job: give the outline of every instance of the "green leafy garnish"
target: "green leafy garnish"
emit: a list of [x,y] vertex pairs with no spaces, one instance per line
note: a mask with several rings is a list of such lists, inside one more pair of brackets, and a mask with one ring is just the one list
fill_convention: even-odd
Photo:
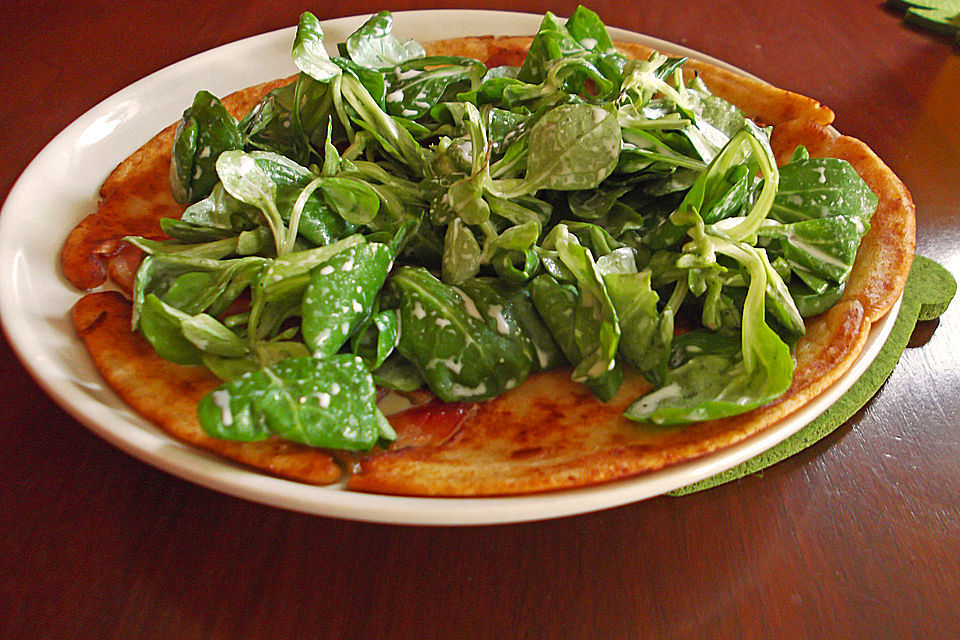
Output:
[[213,437],[247,441],[262,440],[274,435],[290,441],[317,447],[353,450],[369,450],[381,437],[393,435],[384,431],[384,420],[375,403],[376,390],[372,378],[359,358],[348,355],[340,355],[324,360],[307,357],[292,357],[254,372],[244,374],[204,397],[198,405],[198,415],[204,431]]
[[789,388],[792,377],[791,347],[804,332],[804,318],[830,309],[842,293],[878,199],[847,162],[810,156],[801,147],[782,168],[775,165],[768,134],[698,80],[682,78],[683,59],[656,54],[634,61],[618,53],[597,14],[579,6],[567,20],[547,12],[521,66],[488,68],[480,61],[454,56],[427,56],[419,43],[394,35],[391,13],[379,11],[329,54],[321,24],[311,12],[302,14],[290,53],[300,72],[294,81],[270,92],[237,123],[214,96],[201,91],[177,128],[170,177],[176,199],[190,204],[181,218],[161,221],[171,240],[127,239],[146,254],[135,280],[133,322],[160,355],[179,364],[208,366],[225,384],[200,402],[200,423],[211,436],[248,441],[277,437],[316,447],[365,450],[393,436],[376,404],[377,387],[407,392],[425,387],[444,402],[487,400],[517,387],[531,372],[565,367],[603,402],[612,399],[629,369],[644,376],[655,388],[629,405],[626,418],[669,426],[735,415],[773,401]]
[[183,203],[194,202],[205,198],[220,180],[214,166],[222,152],[240,148],[242,141],[236,121],[216,97],[203,90],[196,94],[193,105],[185,111],[182,119],[176,129],[171,156],[170,179],[171,187],[176,200]]

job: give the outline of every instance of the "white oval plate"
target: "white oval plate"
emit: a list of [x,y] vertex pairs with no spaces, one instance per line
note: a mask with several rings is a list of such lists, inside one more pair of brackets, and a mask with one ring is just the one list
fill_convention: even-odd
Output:
[[[54,400],[98,435],[137,458],[197,484],[249,500],[298,511],[348,519],[390,523],[447,525],[519,522],[584,513],[637,501],[691,484],[732,467],[774,446],[810,422],[849,388],[872,361],[891,329],[897,309],[876,325],[858,362],[839,382],[798,413],[733,447],[665,470],[594,487],[529,496],[455,499],[387,496],[348,492],[340,485],[316,487],[267,476],[176,441],[128,408],[100,378],[69,321],[69,310],[80,295],[60,274],[58,252],[68,233],[81,218],[95,211],[98,188],[115,166],[169,123],[176,121],[200,88],[221,96],[253,84],[296,73],[289,54],[295,30],[289,28],[238,41],[186,59],[138,81],[93,108],[55,137],[26,169],[10,193],[0,216],[0,316],[7,336],[24,365]],[[511,35],[536,33],[542,16],[492,11],[403,11],[395,14],[394,34],[423,41],[480,34]],[[731,69],[737,69],[682,47],[619,29],[609,29],[615,39],[645,43],[667,52],[706,59]],[[365,15],[323,22],[327,43],[342,41],[366,19]]]

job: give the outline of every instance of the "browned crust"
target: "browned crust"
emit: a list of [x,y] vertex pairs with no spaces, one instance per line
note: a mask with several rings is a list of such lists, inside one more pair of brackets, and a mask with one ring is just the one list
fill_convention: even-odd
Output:
[[[849,161],[881,199],[869,233],[863,241],[843,300],[829,312],[810,320],[796,350],[797,365],[791,389],[777,401],[748,414],[674,429],[651,428],[627,421],[619,414],[647,386],[641,379],[631,376],[613,402],[604,405],[562,371],[536,374],[515,390],[493,400],[457,409],[456,420],[426,421],[415,410],[391,418],[400,438],[390,449],[364,458],[347,486],[357,490],[419,495],[504,495],[580,487],[628,477],[708,454],[741,441],[798,410],[843,375],[861,351],[873,323],[887,311],[901,293],[914,251],[914,209],[904,185],[863,143],[831,131],[832,112],[813,100],[696,60],[689,64],[715,93],[734,103],[755,119],[774,127],[772,143],[782,162],[798,143],[806,145],[812,154],[840,157]],[[162,361],[139,336],[127,330],[128,309],[120,294],[94,294],[81,299],[74,312],[77,327],[104,378],[135,409],[178,438],[271,473],[308,482],[332,482],[336,468],[325,452],[277,442],[242,444],[210,439],[201,432],[195,418],[195,402],[216,383],[207,372]],[[84,289],[102,283],[111,243],[126,234],[158,235],[158,218],[178,210],[166,185],[173,128],[166,129],[118,167],[103,186],[100,211],[81,222],[63,248],[63,267],[71,281]],[[482,37],[427,43],[427,52],[466,55],[494,64],[520,64],[530,39]],[[223,99],[238,117],[265,93],[286,80],[258,85]],[[637,44],[620,44],[629,55],[647,57],[650,50]],[[146,383],[151,393],[139,393]]]
[[160,358],[147,341],[138,334],[130,331],[130,304],[118,291],[88,293],[73,306],[72,313],[74,327],[90,353],[95,366],[109,385],[133,409],[177,439],[281,477],[313,484],[327,484],[340,478],[340,470],[329,455],[319,450],[275,439],[252,443],[242,443],[211,438],[202,431],[196,413],[196,405],[205,394],[219,386],[220,381],[204,368],[178,365]]

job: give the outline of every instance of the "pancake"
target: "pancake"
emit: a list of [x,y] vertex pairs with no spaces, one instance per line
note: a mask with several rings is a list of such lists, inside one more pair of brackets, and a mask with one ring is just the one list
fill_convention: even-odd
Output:
[[[325,484],[339,480],[341,467],[350,472],[345,485],[352,490],[408,495],[461,496],[512,495],[581,487],[630,477],[715,452],[758,433],[806,405],[847,372],[862,349],[872,325],[889,311],[902,291],[914,254],[915,206],[903,184],[864,143],[833,131],[831,110],[808,98],[700,61],[688,61],[684,73],[696,73],[715,94],[738,106],[756,122],[773,127],[771,143],[779,162],[785,162],[798,144],[806,145],[811,155],[846,159],[880,198],[841,301],[827,312],[806,321],[806,333],[794,348],[795,370],[790,390],[772,403],[738,416],[677,427],[657,427],[635,423],[621,416],[623,409],[650,387],[641,377],[629,375],[619,393],[608,403],[599,402],[584,386],[574,383],[564,369],[533,374],[519,386],[494,399],[478,403],[446,403],[430,401],[389,417],[398,437],[388,449],[350,457],[277,440],[242,444],[210,438],[201,431],[195,413],[196,401],[220,382],[204,369],[173,364],[159,358],[140,335],[129,330],[130,304],[120,293],[95,292],[82,297],[74,309],[74,323],[101,375],[129,405],[175,438],[268,473],[308,483]],[[159,219],[179,216],[184,208],[173,199],[168,180],[173,124],[120,164],[103,185],[98,211],[80,222],[69,236],[61,254],[63,273],[79,289],[93,289],[110,280],[129,292],[139,255],[121,240],[127,234],[163,239]],[[426,43],[427,53],[475,57],[491,66],[521,64],[530,37],[477,37]],[[283,84],[288,78],[252,87],[227,96],[222,103],[239,119],[268,91]],[[626,55],[644,59],[653,51],[638,44],[619,44]]]

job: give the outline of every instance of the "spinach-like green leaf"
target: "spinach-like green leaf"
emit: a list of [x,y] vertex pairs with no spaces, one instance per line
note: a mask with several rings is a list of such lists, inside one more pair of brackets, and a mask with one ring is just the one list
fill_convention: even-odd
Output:
[[529,148],[525,181],[529,185],[539,188],[567,190],[596,188],[614,169],[619,156],[621,142],[620,129],[616,115],[603,108],[585,104],[560,105],[549,112],[535,124],[529,135]]
[[669,371],[662,386],[637,400],[623,413],[626,418],[660,424],[680,424],[735,415],[760,406],[782,395],[789,387],[792,379],[793,365],[789,348],[766,323],[764,302],[767,288],[768,271],[755,248],[729,241],[720,241],[715,246],[716,250],[740,262],[749,273],[749,286],[744,306],[739,352],[732,356],[729,349],[702,349],[683,364]]
[[691,84],[687,93],[700,120],[706,121],[715,129],[719,131],[729,139],[744,127],[746,118],[744,114],[734,105],[718,97],[711,94],[701,79],[697,76]]
[[604,228],[596,224],[574,221],[567,221],[563,223],[571,234],[598,259],[625,246],[617,240]]
[[[240,121],[238,127],[244,140],[244,148],[275,152],[302,163],[308,162],[310,154],[309,144],[301,128],[297,126],[296,118],[297,93],[303,89],[299,80],[268,92]],[[311,103],[319,102],[313,99]]]
[[145,299],[141,308],[140,323],[140,331],[161,357],[180,364],[200,364],[201,356],[204,352],[217,356],[234,358],[244,356],[247,352],[247,347],[238,336],[213,317],[205,314],[190,315],[164,302],[154,294],[148,294]]
[[476,276],[480,269],[481,253],[481,248],[470,228],[464,224],[460,218],[454,218],[447,228],[444,243],[442,270],[442,280],[448,284],[458,285],[470,278]]
[[525,283],[539,271],[539,259],[534,249],[539,238],[541,230],[541,226],[538,220],[531,220],[508,228],[485,244],[484,253],[500,277],[510,284],[520,285]]
[[[296,220],[297,235],[315,245],[326,245],[343,238],[357,230],[357,226],[346,220],[334,206],[348,207],[348,215],[357,217],[369,215],[369,209],[364,212],[364,207],[370,207],[372,203],[366,199],[366,194],[362,195],[363,200],[351,201],[352,193],[342,194],[347,196],[343,201],[339,202],[326,196],[322,181],[314,185],[320,189],[310,189],[310,193],[305,194],[306,187],[290,186],[278,186],[277,208],[281,218],[288,226],[286,242],[290,242],[290,234],[293,227],[292,220]],[[360,202],[366,203],[357,207]]]
[[264,440],[272,435],[310,446],[351,450],[369,450],[383,434],[382,425],[385,420],[376,405],[376,390],[370,375],[359,358],[351,355],[340,355],[323,360],[306,357],[284,359],[276,364],[236,378],[204,397],[198,405],[198,416],[205,432],[213,437],[247,441]]
[[368,93],[373,101],[382,109],[386,109],[387,84],[384,71],[364,66],[344,57],[336,57],[331,60],[347,74],[357,79]]
[[425,383],[417,368],[397,351],[393,351],[381,365],[372,372],[373,380],[378,387],[403,392],[411,392],[423,387]]
[[216,163],[217,171],[224,188],[231,196],[247,204],[257,207],[263,213],[264,219],[274,238],[276,250],[278,256],[288,253],[291,247],[285,245],[285,227],[277,207],[277,185],[265,171],[260,167],[252,156],[236,149],[222,153]]
[[323,179],[320,183],[320,188],[327,204],[348,222],[357,225],[368,224],[374,219],[380,208],[380,201],[376,191],[366,182],[350,177],[330,177]]
[[532,250],[516,251],[511,250],[498,252],[491,255],[490,262],[499,277],[507,283],[515,285],[521,285],[527,282],[540,271],[540,261],[536,251]]
[[765,225],[758,231],[759,235],[779,240],[779,247],[773,254],[783,256],[792,267],[831,281],[837,284],[843,283],[851,271],[864,228],[858,218],[837,217],[815,218],[784,225],[776,224]]
[[517,78],[523,82],[536,84],[544,81],[553,61],[560,59],[569,54],[576,54],[584,51],[584,47],[574,39],[553,13],[546,12],[537,33],[529,47],[523,63],[518,72]]
[[386,244],[365,242],[350,247],[310,270],[310,282],[304,295],[301,310],[302,319],[301,328],[306,344],[317,358],[328,357],[337,352],[370,313],[376,296],[383,286],[394,257]]
[[242,231],[254,228],[260,215],[257,209],[233,197],[218,183],[207,197],[189,206],[182,215],[179,221],[167,218],[161,219],[161,228],[168,234],[185,242],[202,242],[221,237],[238,234]]
[[[582,353],[577,334],[577,312],[579,305],[579,292],[575,286],[559,282],[550,274],[541,274],[530,281],[527,287],[536,309],[567,361],[575,365],[583,361]],[[600,400],[607,401],[613,397],[622,384],[622,367],[616,366],[603,372],[599,376],[586,378],[583,382]]]
[[596,13],[581,5],[579,5],[570,16],[564,26],[573,38],[585,49],[605,53],[614,51],[614,47],[605,26]]
[[472,299],[462,291],[442,283],[424,269],[415,267],[401,267],[389,280],[390,286],[399,299],[399,310],[402,330],[398,350],[416,366],[432,391],[444,401],[475,401],[494,397],[516,386],[526,378],[532,365],[531,359],[517,344],[514,339],[489,327]]
[[164,303],[155,294],[149,294],[145,298],[140,310],[139,326],[141,332],[160,357],[178,364],[191,365],[200,365],[201,350],[184,336],[181,326],[182,321],[189,318],[190,316]]
[[365,86],[353,75],[344,75],[340,84],[340,90],[344,99],[356,112],[358,117],[352,120],[378,142],[383,150],[390,156],[407,166],[414,175],[424,178],[427,174],[425,154],[423,149],[406,128],[400,125],[397,120],[384,111]]
[[360,65],[377,69],[391,68],[407,60],[425,56],[424,48],[412,39],[402,40],[395,37],[391,34],[393,18],[389,11],[380,11],[369,19],[356,31],[348,37],[345,43],[346,54],[353,61]]
[[[284,255],[293,249],[297,234],[316,244],[328,244],[351,233],[357,224],[368,222],[375,216],[379,208],[379,199],[375,191],[364,181],[351,177],[319,177],[308,169],[287,158],[271,152],[254,151],[247,154],[224,154],[224,187],[240,200],[260,209],[277,246],[277,255]],[[240,172],[246,164],[247,173]]]
[[643,373],[659,371],[666,367],[671,347],[673,323],[668,321],[662,324],[657,307],[659,296],[650,286],[651,276],[650,271],[636,272],[635,267],[633,272],[604,273],[603,279],[607,292],[616,311],[621,334],[617,352],[620,357]]
[[499,289],[510,307],[521,329],[521,334],[530,341],[533,347],[533,368],[541,370],[550,370],[568,363],[562,351],[553,338],[552,333],[537,311],[527,287],[513,287],[501,285]]
[[236,252],[239,244],[239,237],[233,237],[198,243],[179,243],[168,241],[159,241],[140,237],[128,236],[123,239],[140,249],[147,255],[164,255],[171,256],[175,255],[179,258],[192,258],[218,260]]
[[211,316],[207,314],[199,314],[183,319],[180,324],[184,337],[204,352],[223,357],[241,357],[247,353],[247,346],[237,335]]
[[770,217],[784,223],[789,223],[812,219],[839,216],[861,222],[865,233],[869,228],[869,220],[877,206],[878,199],[849,163],[843,160],[834,158],[809,158],[790,162],[781,167],[779,189],[771,207]]
[[618,160],[617,171],[625,173],[635,173],[641,171],[672,171],[676,166],[701,171],[706,165],[702,156],[689,149],[676,150],[663,141],[664,134],[656,135],[646,130],[628,127],[622,130],[622,136],[624,144],[623,152]]
[[375,372],[386,360],[398,344],[400,335],[399,317],[394,309],[389,309],[369,316],[360,326],[351,340],[351,347],[354,354],[362,358],[368,369]]
[[[286,256],[272,260],[262,269],[251,289],[251,298],[248,327],[248,334],[251,341],[255,343],[270,334],[272,323],[260,320],[271,314],[277,320],[285,319],[287,313],[296,313],[300,311],[303,295],[311,281],[311,269],[324,263],[338,253],[366,241],[361,235],[356,234],[324,246],[292,253]],[[270,310],[271,305],[280,305],[276,309]]]
[[562,283],[549,274],[541,274],[530,281],[527,288],[537,311],[549,330],[556,343],[570,362],[579,362],[582,358],[574,336],[574,318],[578,295],[578,289],[571,284]]
[[560,365],[564,360],[563,356],[547,328],[539,317],[527,291],[522,287],[505,284],[493,278],[472,278],[461,285],[461,289],[474,303],[479,313],[489,328],[503,335],[512,337],[531,360],[534,369],[546,370]]
[[319,81],[328,81],[341,73],[341,68],[332,62],[323,45],[323,33],[319,21],[311,12],[304,12],[300,18],[292,50],[292,58],[299,69]]
[[236,299],[249,284],[257,279],[268,261],[258,256],[227,260],[220,260],[180,255],[176,253],[160,253],[145,257],[137,273],[133,289],[133,327],[138,326],[141,308],[147,295],[154,294],[169,304],[189,314],[206,312],[216,316]]
[[[779,174],[767,136],[753,122],[747,121],[747,126],[730,139],[692,186],[677,209],[684,211],[695,211],[703,220],[703,213],[713,208],[726,196],[737,188],[737,183],[730,184],[731,168],[751,157],[755,159],[764,176],[762,187],[745,217],[734,226],[724,228],[724,234],[734,240],[742,240],[755,233],[770,212],[779,185]],[[717,219],[722,214],[716,213]]]
[[207,91],[200,91],[196,95],[192,106],[185,111],[176,129],[171,156],[170,183],[175,199],[181,203],[195,202],[206,197],[219,180],[215,165],[221,152],[241,148],[243,144],[237,123],[218,99]]
[[483,187],[486,177],[483,173],[477,173],[457,181],[450,185],[447,191],[445,202],[446,208],[457,218],[468,224],[483,224],[490,216],[490,207],[483,197]]
[[632,187],[616,186],[611,188],[599,188],[574,191],[570,192],[567,200],[571,213],[578,218],[585,220],[595,220],[606,216],[621,197],[630,191]]
[[845,286],[841,285],[829,286],[817,291],[798,283],[791,282],[788,288],[800,315],[805,318],[815,316],[825,312],[834,306],[842,297]]
[[259,342],[252,351],[240,357],[227,357],[214,355],[208,352],[204,352],[201,357],[204,365],[223,381],[228,382],[246,373],[251,373],[260,369],[264,366],[271,366],[289,357],[310,357],[309,351],[303,343],[298,341],[284,341],[279,340]]
[[386,110],[391,115],[412,119],[418,119],[428,112],[443,98],[460,89],[469,89],[472,85],[477,84],[486,70],[483,64],[473,59],[453,56],[431,56],[406,61],[397,66],[386,76],[390,82],[385,101]]
[[320,177],[298,163],[274,153],[254,151],[248,154],[276,186],[276,208],[282,222],[288,225],[283,240],[284,247],[292,248],[297,234],[317,245],[327,244],[344,237],[355,230],[354,221],[368,221],[376,214],[379,204],[375,191],[363,181],[350,177]]
[[582,246],[564,224],[556,226],[544,242],[545,246],[555,245],[560,260],[573,274],[577,281],[579,293],[574,321],[574,337],[581,356],[574,369],[572,377],[577,382],[596,381],[616,367],[615,357],[620,337],[620,329],[616,312],[609,298],[601,275],[589,250]]

